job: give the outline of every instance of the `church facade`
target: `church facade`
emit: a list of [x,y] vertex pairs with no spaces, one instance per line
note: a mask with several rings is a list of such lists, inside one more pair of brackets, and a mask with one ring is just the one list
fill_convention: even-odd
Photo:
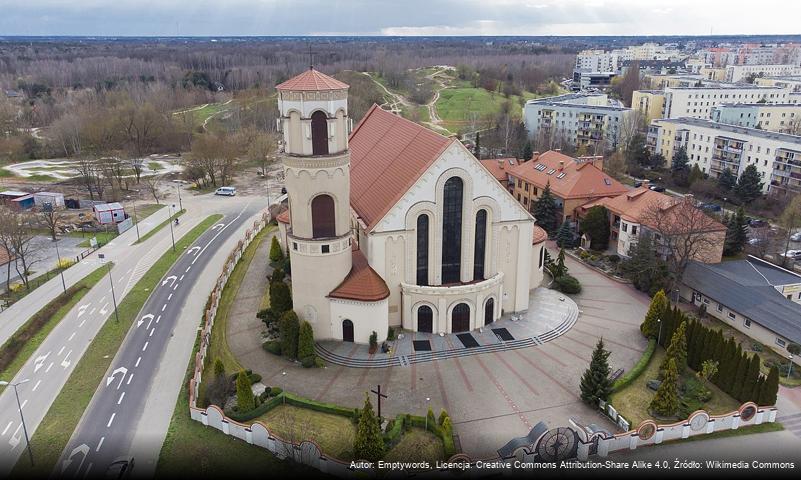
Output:
[[347,111],[347,85],[312,69],[277,86],[289,210],[279,216],[280,237],[290,255],[294,310],[314,327],[315,338],[367,343],[375,331],[379,342],[386,338],[389,326],[435,334],[474,330],[494,322],[505,314],[529,309],[529,291],[542,283],[545,235],[525,209],[457,139],[445,137],[374,105],[353,130]]

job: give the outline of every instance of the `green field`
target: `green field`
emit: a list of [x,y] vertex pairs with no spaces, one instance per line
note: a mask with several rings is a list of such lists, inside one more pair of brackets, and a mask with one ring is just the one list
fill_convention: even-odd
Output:
[[519,118],[525,101],[531,98],[536,98],[535,94],[527,92],[522,96],[512,96],[508,97],[496,92],[490,92],[482,88],[462,87],[458,88],[447,88],[440,91],[440,96],[436,104],[437,113],[442,120],[445,127],[454,132],[474,122],[479,123],[487,117],[498,113],[505,102],[510,101],[514,104],[513,111],[514,116]]
[[195,227],[176,243],[176,251],[167,250],[153,265],[138,282],[118,306],[119,321],[115,320],[113,314],[103,325],[76,366],[62,390],[56,398],[31,439],[31,447],[37,454],[36,464],[33,468],[24,457],[16,465],[12,474],[15,478],[44,477],[50,474],[103,378],[132,324],[152,292],[153,287],[159,282],[178,258],[199,236],[220,219],[223,215],[211,215]]

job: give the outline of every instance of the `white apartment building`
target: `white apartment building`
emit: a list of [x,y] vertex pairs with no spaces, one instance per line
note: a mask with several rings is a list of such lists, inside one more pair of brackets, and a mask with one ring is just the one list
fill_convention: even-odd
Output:
[[665,157],[667,166],[671,164],[674,153],[681,147],[685,148],[691,165],[697,164],[700,169],[712,177],[717,177],[727,168],[739,177],[748,165],[754,165],[762,177],[765,185],[763,191],[774,193],[801,193],[801,136],[743,127],[694,118],[655,119],[648,128],[647,145],[651,151],[660,153]]
[[764,87],[751,85],[733,86],[717,86],[691,87],[666,87],[664,91],[665,97],[664,118],[675,118],[688,117],[704,119],[709,119],[713,108],[723,103],[756,103],[761,101],[769,103],[786,103],[790,100],[788,88],[776,87]]
[[776,104],[764,103],[736,103],[734,104],[724,104],[713,107],[711,119],[716,122],[752,128],[758,128],[769,131],[787,133],[798,135],[801,134],[801,104],[789,103]]
[[602,154],[604,150],[618,147],[623,127],[633,113],[632,109],[611,104],[606,94],[599,93],[575,93],[526,101],[523,110],[523,118],[527,130],[537,141],[540,148],[551,148],[560,142],[588,148],[588,154]]
[[609,52],[602,50],[585,50],[578,53],[576,59],[575,69],[580,71],[595,72],[613,72],[618,71],[620,59],[617,53]]
[[770,65],[728,65],[726,68],[726,81],[732,83],[743,82],[747,80],[750,75],[767,76],[792,76],[801,75],[801,66],[788,64],[772,64]]
[[760,77],[756,78],[754,84],[762,86],[776,86],[788,88],[793,92],[801,92],[801,75],[799,76],[786,76],[764,77]]

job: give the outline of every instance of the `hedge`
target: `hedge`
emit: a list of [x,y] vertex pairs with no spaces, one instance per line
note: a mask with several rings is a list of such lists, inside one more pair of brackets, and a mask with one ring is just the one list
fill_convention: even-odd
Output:
[[399,441],[404,432],[404,415],[401,414],[391,421],[392,424],[389,428],[384,435],[384,440],[386,445],[389,450],[396,445]]
[[253,419],[265,414],[266,413],[282,403],[283,396],[279,395],[279,396],[274,397],[267,401],[262,403],[254,409],[244,413],[232,412],[226,412],[226,415],[233,420],[242,423]]
[[[452,431],[446,432],[435,420],[434,422],[428,421],[427,426],[429,431],[440,437],[443,443],[444,451],[446,458],[449,458],[457,453],[453,439]],[[414,426],[425,429],[426,427],[426,417],[422,416],[408,415],[409,420],[412,426]]]
[[355,413],[358,409],[354,410],[353,408],[345,407],[329,403],[320,402],[294,395],[290,393],[284,392],[283,395],[288,404],[321,412],[344,416],[350,418],[355,418]]
[[612,389],[612,393],[619,391],[630,384],[642,374],[647,367],[655,351],[656,345],[656,339],[651,338],[646,349],[638,361],[630,371],[626,373],[613,384]]

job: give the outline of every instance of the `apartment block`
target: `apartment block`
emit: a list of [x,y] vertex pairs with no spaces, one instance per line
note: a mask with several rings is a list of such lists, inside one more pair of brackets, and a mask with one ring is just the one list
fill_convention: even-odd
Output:
[[734,104],[725,104],[713,107],[711,117],[712,121],[750,128],[756,128],[776,132],[788,133],[796,135],[801,134],[801,104],[786,103],[782,104],[752,103],[738,103]]
[[604,93],[575,93],[526,101],[523,110],[523,119],[529,135],[537,139],[538,144],[549,148],[553,145],[562,143],[574,145],[578,148],[585,147],[588,154],[600,154],[609,149],[617,148],[623,127],[633,114],[632,109],[620,106],[615,102],[611,102]]
[[663,90],[640,90],[633,92],[631,107],[638,114],[640,118],[645,120],[646,123],[650,123],[652,120],[662,118],[664,114],[665,104],[665,96]]
[[704,119],[710,119],[712,108],[725,103],[755,103],[759,102],[780,103],[788,103],[790,89],[781,87],[768,87],[749,85],[736,86],[722,84],[714,86],[692,87],[668,87],[664,88],[665,106],[663,118],[673,118],[690,117]]
[[671,164],[674,153],[681,147],[685,148],[691,165],[696,164],[704,172],[716,179],[726,168],[739,177],[748,165],[754,165],[762,177],[765,184],[763,191],[778,194],[801,193],[801,136],[727,124],[694,118],[680,118],[654,120],[649,127],[647,138],[648,148],[653,152],[661,153],[666,158],[666,166]]
[[750,75],[759,76],[794,76],[801,75],[801,66],[788,64],[768,65],[728,65],[726,68],[726,81],[733,83],[747,81]]
[[793,92],[801,92],[801,75],[799,76],[786,76],[764,77],[756,77],[754,84],[762,86],[773,86],[789,88]]

